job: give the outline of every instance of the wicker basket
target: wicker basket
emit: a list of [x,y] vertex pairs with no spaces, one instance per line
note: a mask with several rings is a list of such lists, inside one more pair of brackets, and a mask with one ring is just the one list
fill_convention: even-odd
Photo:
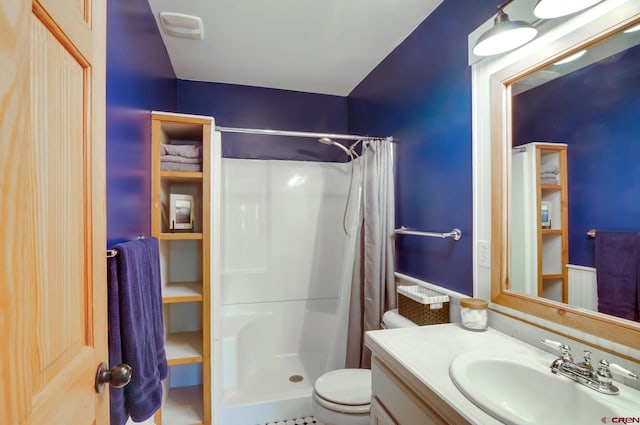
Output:
[[434,291],[425,288],[418,285],[410,285],[406,286],[397,286],[398,306],[398,310],[401,315],[421,326],[426,325],[449,323],[449,297]]

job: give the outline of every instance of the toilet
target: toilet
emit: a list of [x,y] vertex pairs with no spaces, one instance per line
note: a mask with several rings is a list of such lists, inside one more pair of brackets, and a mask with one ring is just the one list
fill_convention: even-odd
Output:
[[[324,374],[316,380],[312,394],[312,403],[313,413],[316,419],[325,425],[370,425],[370,404],[372,392],[371,381],[371,369],[337,369]],[[417,326],[416,324],[402,316],[395,309],[384,313],[382,327],[386,329]]]

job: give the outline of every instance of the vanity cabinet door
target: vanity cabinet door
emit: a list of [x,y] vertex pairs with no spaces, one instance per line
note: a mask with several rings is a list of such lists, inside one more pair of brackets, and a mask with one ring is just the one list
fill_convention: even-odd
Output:
[[371,401],[371,413],[370,411],[371,418],[370,425],[398,425],[392,418],[378,399],[374,396]]
[[[372,361],[372,388],[373,392],[372,403],[372,424],[415,425],[445,425],[450,424],[438,414],[434,408],[409,387],[387,366],[375,355]],[[378,418],[379,422],[375,422],[377,416],[374,412],[374,405],[377,401],[383,413]]]

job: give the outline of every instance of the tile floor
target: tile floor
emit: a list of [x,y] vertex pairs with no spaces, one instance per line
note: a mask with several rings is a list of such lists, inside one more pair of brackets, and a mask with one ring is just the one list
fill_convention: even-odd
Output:
[[315,417],[303,417],[305,418],[300,418],[283,420],[272,422],[267,423],[266,425],[313,425],[311,424],[318,425],[324,425],[315,419]]

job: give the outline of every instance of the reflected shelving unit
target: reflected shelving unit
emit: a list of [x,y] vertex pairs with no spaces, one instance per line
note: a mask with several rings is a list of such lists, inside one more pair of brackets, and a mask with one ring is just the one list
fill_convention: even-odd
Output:
[[568,299],[568,217],[567,158],[567,145],[563,143],[533,142],[515,147],[512,156],[511,187],[511,251],[511,287],[514,291],[566,303]]
[[[566,144],[554,143],[535,143],[536,153],[536,164],[538,184],[537,203],[539,214],[537,214],[538,242],[538,296],[566,303],[568,302],[568,274],[566,265],[568,264],[568,218],[567,169]],[[555,181],[549,181],[549,177],[545,178],[549,173],[544,170],[557,170]],[[543,214],[543,206],[548,206],[550,210]],[[544,218],[548,218],[545,223]]]

